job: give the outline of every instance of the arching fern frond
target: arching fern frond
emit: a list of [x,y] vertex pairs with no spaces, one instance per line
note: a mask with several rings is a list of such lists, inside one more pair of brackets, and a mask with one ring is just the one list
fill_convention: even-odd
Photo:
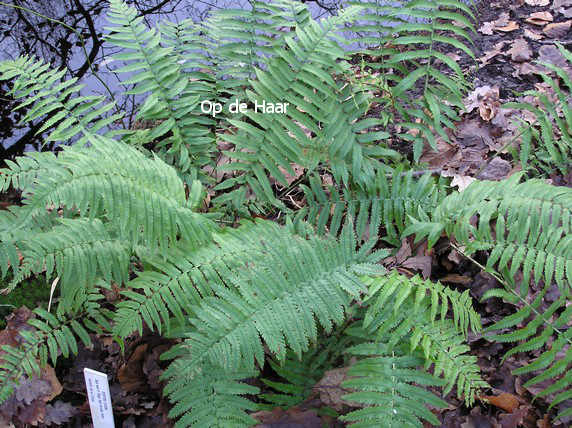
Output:
[[[192,243],[205,241],[209,233],[209,222],[202,216],[194,212],[188,207],[183,184],[174,170],[157,158],[149,159],[135,149],[122,143],[95,135],[89,147],[74,146],[65,148],[57,157],[52,155],[31,155],[20,158],[0,175],[0,187],[6,187],[9,182],[17,189],[23,189],[23,205],[18,220],[14,225],[15,228],[25,227],[34,216],[43,216],[47,213],[46,206],[65,207],[75,210],[82,217],[94,218],[104,215],[121,237],[129,239],[136,243],[138,238],[152,250],[159,245],[165,250],[168,242],[174,242],[178,235]],[[40,162],[29,163],[30,157]]]
[[437,147],[434,133],[449,142],[445,129],[454,127],[454,122],[459,119],[457,111],[464,109],[462,99],[469,85],[460,66],[437,48],[437,44],[445,44],[475,60],[474,55],[468,45],[473,44],[466,28],[477,34],[471,20],[475,19],[472,10],[465,2],[454,0],[403,0],[390,4],[375,2],[349,2],[362,6],[366,12],[347,29],[357,37],[349,37],[349,43],[358,44],[354,54],[362,57],[365,67],[380,71],[384,83],[383,88],[391,93],[385,107],[395,111],[398,124],[408,131],[398,134],[402,139],[412,141],[415,161],[420,158],[425,140],[436,151]]
[[216,367],[224,368],[229,373],[254,370],[256,364],[263,367],[265,359],[265,347],[280,361],[284,361],[287,349],[291,349],[298,357],[309,350],[310,343],[317,340],[319,325],[327,332],[345,319],[345,312],[350,306],[353,298],[359,300],[366,289],[357,275],[379,271],[372,263],[380,257],[356,250],[355,238],[348,227],[339,241],[312,237],[307,241],[295,236],[283,240],[262,242],[263,255],[249,260],[244,269],[221,274],[217,282],[212,282],[213,296],[204,298],[199,306],[195,308],[190,323],[193,327],[183,334],[184,341],[165,354],[165,358],[178,358],[165,372],[164,377],[169,380],[167,388],[171,397],[176,393],[177,401],[185,397],[177,392],[186,379],[193,378]]
[[[403,233],[408,234],[416,233],[418,239],[427,235],[432,246],[442,232],[454,236],[460,245],[466,245],[465,252],[471,254],[478,250],[491,250],[491,255],[487,263],[488,267],[498,266],[498,270],[509,266],[512,275],[522,268],[524,276],[524,286],[527,287],[533,270],[536,283],[542,279],[548,287],[554,279],[561,289],[572,281],[572,239],[569,234],[572,229],[572,189],[552,186],[541,180],[529,180],[520,184],[521,175],[516,174],[507,180],[499,182],[474,182],[464,191],[451,194],[439,205],[430,220],[416,221]],[[476,226],[469,221],[475,215],[479,215]]]
[[[527,91],[522,95],[535,98],[533,103],[520,102],[508,103],[503,106],[507,108],[514,108],[526,110],[532,113],[540,128],[532,127],[523,121],[519,125],[520,130],[523,134],[520,147],[520,161],[524,170],[528,169],[529,163],[541,173],[550,173],[557,170],[565,175],[571,170],[572,146],[572,81],[566,70],[553,64],[544,62],[541,65],[555,73],[555,79],[543,72],[539,73],[543,81],[554,95],[546,91],[532,90]],[[560,53],[572,65],[572,53],[557,43]]]
[[354,219],[357,236],[365,240],[367,236],[378,236],[396,246],[400,245],[402,232],[411,224],[410,216],[417,219],[420,208],[423,212],[429,212],[435,209],[445,196],[445,187],[442,181],[437,181],[427,174],[418,179],[414,178],[413,172],[403,173],[398,168],[389,180],[382,171],[363,189],[357,186],[347,187],[340,191],[334,186],[326,186],[316,177],[310,177],[309,186],[302,185],[308,204],[296,213],[295,223],[303,219],[316,227],[318,233],[322,235],[327,229],[330,234],[337,235],[345,218]]
[[[286,36],[285,45],[275,46],[276,57],[268,60],[266,70],[257,69],[257,79],[249,81],[254,91],[246,91],[250,102],[259,107],[247,111],[244,121],[228,120],[238,130],[232,135],[224,135],[225,140],[234,145],[234,150],[224,153],[234,161],[219,171],[235,171],[241,174],[222,183],[218,188],[223,189],[239,184],[248,184],[260,198],[268,202],[278,203],[273,193],[268,173],[284,186],[288,185],[285,175],[282,171],[295,175],[292,163],[313,169],[320,159],[317,153],[322,151],[323,132],[320,128],[319,123],[330,121],[322,113],[328,103],[340,104],[337,94],[337,86],[331,74],[336,71],[343,71],[344,67],[338,60],[345,57],[345,53],[333,40],[336,31],[346,22],[355,18],[360,8],[350,8],[342,11],[339,16],[323,19],[319,23],[312,20],[302,28],[296,27],[296,36]],[[265,114],[260,110],[263,102],[276,104],[289,103],[284,113]],[[304,155],[308,149],[313,155]]]
[[200,304],[204,297],[213,296],[212,284],[220,283],[220,277],[241,268],[248,262],[262,256],[265,242],[281,242],[290,239],[291,235],[277,224],[266,221],[259,221],[255,223],[247,222],[237,229],[228,229],[212,235],[212,242],[198,248],[181,243],[171,247],[164,257],[147,258],[146,263],[148,268],[127,284],[127,289],[122,294],[128,299],[117,304],[113,332],[117,337],[124,338],[136,330],[142,332],[144,321],[150,329],[170,331],[171,316],[175,317],[181,327],[187,325],[187,317],[194,314],[193,307]]
[[[393,273],[387,276],[382,276],[369,281],[370,295],[366,301],[369,305],[364,315],[363,328],[368,332],[384,338],[389,347],[396,345],[405,339],[409,340],[411,350],[418,348],[423,351],[428,366],[434,364],[434,376],[442,376],[446,381],[445,394],[456,386],[458,397],[464,397],[467,404],[471,405],[481,389],[487,386],[481,379],[475,357],[467,354],[470,349],[465,341],[469,328],[476,332],[481,331],[480,318],[473,308],[468,290],[461,294],[438,283],[423,280],[417,277],[409,279],[397,273]],[[452,309],[453,320],[446,318],[449,309]],[[404,307],[411,308],[404,312]]]
[[0,62],[0,80],[8,80],[15,79],[9,94],[18,100],[23,100],[15,109],[28,108],[27,112],[20,122],[30,122],[48,115],[50,116],[36,134],[40,134],[53,128],[46,136],[46,141],[64,142],[76,138],[76,143],[81,144],[87,142],[90,137],[104,130],[107,126],[120,119],[123,115],[117,114],[105,115],[115,107],[115,103],[104,103],[105,96],[80,96],[80,91],[85,85],[77,83],[78,78],[60,81],[67,74],[67,69],[55,70],[50,68],[50,64],[31,57],[23,56],[16,60]]
[[200,97],[189,88],[189,80],[179,63],[180,57],[173,53],[174,46],[167,47],[161,46],[161,32],[147,28],[143,23],[143,17],[137,17],[137,9],[128,6],[121,0],[111,0],[108,20],[117,26],[108,28],[112,32],[105,37],[108,42],[128,51],[114,55],[114,59],[129,63],[115,70],[116,73],[130,73],[131,77],[121,82],[125,85],[134,85],[124,94],[135,95],[149,94],[139,109],[138,118],[144,120],[152,120],[159,123],[149,132],[148,138],[152,140],[163,138],[162,145],[168,145],[170,153],[177,153],[178,166],[191,174],[191,180],[199,177],[197,168],[209,162],[209,154],[214,148],[214,140],[207,129],[197,129],[198,120],[192,120],[193,114],[198,112]]
[[[527,299],[526,290],[520,290],[515,287],[514,280],[509,283],[505,283],[505,289],[491,289],[483,296],[483,300],[493,297],[502,298],[506,301],[523,305],[515,313],[506,317],[486,328],[487,340],[518,344],[511,348],[503,357],[503,362],[510,356],[520,352],[541,351],[538,357],[531,362],[513,370],[513,375],[524,375],[530,373],[534,375],[523,386],[528,387],[545,383],[542,389],[534,398],[545,397],[549,402],[550,410],[569,398],[572,381],[569,374],[572,363],[572,333],[567,326],[572,316],[572,307],[570,303],[570,290],[566,290],[553,302],[546,307],[544,305],[546,294],[549,288],[545,288],[532,299]],[[556,418],[568,416],[570,411],[564,410]],[[503,276],[508,277],[508,271]]]
[[381,342],[367,342],[347,349],[347,353],[356,356],[360,360],[349,368],[348,375],[355,378],[342,382],[342,388],[357,390],[342,397],[350,405],[359,404],[362,409],[353,411],[340,418],[345,421],[352,422],[352,427],[361,427],[382,426],[390,428],[411,427],[423,427],[423,420],[433,425],[439,425],[439,420],[426,406],[441,408],[446,407],[447,403],[422,386],[442,386],[445,382],[429,373],[416,369],[423,364],[423,358],[416,354],[412,354],[403,346],[390,346]]
[[60,219],[55,226],[47,230],[34,233],[17,243],[23,258],[19,272],[15,276],[8,290],[12,289],[19,283],[33,273],[37,274],[45,271],[47,279],[51,277],[54,272],[60,279],[61,294],[64,302],[76,300],[78,295],[86,292],[89,286],[93,285],[99,277],[108,282],[113,281],[120,284],[127,281],[129,272],[129,260],[131,253],[131,247],[128,242],[115,236],[108,224],[104,224],[98,219]]
[[86,346],[91,346],[91,340],[88,332],[101,333],[103,328],[107,332],[110,328],[106,311],[101,308],[101,295],[92,294],[85,297],[79,310],[65,314],[60,311],[54,315],[40,308],[34,310],[35,317],[28,321],[34,330],[22,329],[18,330],[21,340],[20,346],[14,347],[2,345],[0,353],[0,403],[4,402],[13,394],[15,385],[23,375],[30,377],[40,374],[40,369],[46,365],[50,359],[55,367],[59,351],[66,358],[71,354],[77,354],[78,349],[77,342],[79,338]]

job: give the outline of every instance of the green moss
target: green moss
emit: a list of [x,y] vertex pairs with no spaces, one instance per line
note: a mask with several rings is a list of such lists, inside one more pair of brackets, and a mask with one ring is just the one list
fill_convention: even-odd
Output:
[[[12,292],[7,295],[0,294],[0,330],[6,326],[6,316],[10,314],[14,309],[24,306],[32,310],[39,306],[46,307],[49,300],[50,290],[50,284],[46,282],[45,276],[41,275],[36,278],[31,278],[18,285]],[[0,288],[5,288],[10,282],[11,278],[0,279]]]

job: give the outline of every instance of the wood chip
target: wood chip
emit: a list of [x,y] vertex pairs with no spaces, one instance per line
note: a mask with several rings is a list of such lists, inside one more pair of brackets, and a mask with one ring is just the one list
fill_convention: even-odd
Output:
[[531,6],[546,6],[549,4],[549,0],[525,0],[525,3]]

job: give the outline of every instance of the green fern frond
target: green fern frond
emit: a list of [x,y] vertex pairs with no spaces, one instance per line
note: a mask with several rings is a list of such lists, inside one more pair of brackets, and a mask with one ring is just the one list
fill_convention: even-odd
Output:
[[169,149],[167,153],[177,153],[178,166],[191,175],[191,180],[199,177],[197,168],[204,165],[210,161],[209,152],[214,151],[214,139],[207,128],[195,125],[200,123],[199,117],[194,120],[194,116],[199,110],[200,96],[189,88],[189,79],[179,63],[181,57],[173,52],[174,46],[165,47],[161,45],[161,32],[147,28],[143,23],[143,17],[137,17],[137,9],[128,6],[121,0],[111,0],[108,21],[117,25],[106,29],[111,32],[105,37],[108,42],[127,51],[114,55],[114,59],[128,63],[114,71],[118,73],[130,73],[131,77],[122,81],[123,85],[134,85],[124,94],[133,95],[149,94],[139,108],[138,119],[151,120],[159,122],[149,133],[148,138],[152,140],[163,138],[162,145],[167,145]]
[[162,356],[176,361],[164,372],[164,378],[169,379],[168,390],[172,395],[179,387],[181,373],[201,373],[213,366],[223,368],[230,373],[246,370],[252,371],[256,365],[264,366],[266,347],[280,363],[285,360],[289,348],[297,357],[310,350],[310,343],[317,340],[319,325],[327,332],[344,320],[353,299],[359,300],[366,290],[358,275],[380,270],[370,263],[377,261],[375,256],[356,250],[356,239],[347,227],[339,240],[311,237],[307,240],[292,236],[261,243],[262,253],[247,262],[242,270],[224,271],[211,284],[214,295],[203,298],[201,304],[193,310],[194,314],[189,323],[194,327],[184,334],[184,341]]
[[214,12],[203,24],[207,34],[214,46],[213,60],[217,67],[217,80],[221,83],[221,88],[242,98],[244,89],[245,80],[256,77],[256,70],[264,68],[266,60],[277,55],[273,47],[283,44],[287,31],[293,27],[306,25],[311,18],[307,6],[300,2],[289,0],[274,0],[267,3],[259,1],[250,1],[250,9],[221,9]]
[[188,208],[183,184],[174,170],[157,158],[148,160],[142,153],[120,142],[95,136],[90,147],[71,146],[66,148],[57,156],[43,156],[47,160],[23,171],[20,165],[27,165],[30,155],[19,159],[7,169],[2,170],[1,183],[10,182],[18,189],[23,183],[23,208],[15,228],[24,227],[29,223],[32,217],[45,215],[47,206],[74,208],[80,216],[92,218],[103,216],[111,223],[121,238],[132,240],[136,244],[138,238],[152,250],[159,245],[165,250],[168,242],[174,242],[179,234],[191,243],[203,242],[208,237],[210,225],[206,219]]
[[92,220],[82,219],[59,219],[59,224],[45,231],[34,233],[19,242],[18,246],[21,251],[23,258],[20,269],[8,289],[9,290],[33,273],[37,274],[45,271],[47,278],[51,278],[54,272],[60,279],[61,294],[66,302],[68,299],[75,300],[78,293],[84,293],[88,287],[94,284],[97,278],[102,278],[108,282],[113,281],[119,284],[126,282],[128,278],[131,250],[130,245],[123,240],[114,236],[109,227],[97,219]]
[[[557,170],[565,175],[570,171],[572,164],[570,160],[572,156],[572,106],[571,102],[572,92],[572,81],[566,70],[551,63],[542,63],[543,66],[555,73],[555,79],[544,73],[539,73],[543,81],[556,96],[556,101],[549,97],[549,93],[536,90],[528,90],[522,95],[533,97],[538,106],[523,102],[507,103],[503,107],[527,110],[533,114],[540,128],[532,127],[524,122],[518,123],[522,136],[520,150],[520,160],[523,170],[528,170],[529,161],[541,173],[550,173]],[[567,61],[572,65],[572,53],[557,43],[560,52]]]
[[[570,378],[570,367],[572,363],[572,333],[567,326],[572,316],[572,308],[569,304],[570,298],[569,289],[545,309],[541,307],[548,289],[544,288],[531,303],[522,298],[518,299],[525,305],[515,313],[488,327],[485,331],[495,333],[487,336],[488,339],[502,342],[519,343],[503,356],[503,360],[516,353],[544,349],[538,358],[528,364],[513,370],[514,375],[522,375],[528,373],[535,375],[523,385],[527,388],[544,382],[551,381],[550,385],[542,389],[534,398],[549,397],[550,408],[554,407],[570,397],[570,390],[572,386],[572,378]],[[502,291],[498,297],[503,297],[504,294],[511,295],[510,291]],[[493,293],[487,293],[482,299],[489,298]],[[515,329],[507,333],[500,332],[511,328]],[[519,294],[514,290],[512,294]]]
[[253,370],[240,370],[232,372],[218,367],[205,367],[195,371],[189,370],[188,366],[181,364],[184,360],[178,359],[172,363],[170,367],[177,370],[178,374],[171,384],[166,386],[164,391],[175,404],[168,414],[170,418],[179,418],[175,423],[175,427],[214,427],[225,428],[231,426],[241,427],[255,425],[258,421],[246,412],[256,410],[256,405],[242,395],[253,394],[260,392],[258,388],[243,382],[248,378],[256,377],[258,373]]
[[[359,37],[349,37],[349,41],[361,45],[354,53],[363,58],[365,67],[381,71],[385,88],[391,94],[386,107],[395,110],[399,125],[409,131],[399,134],[401,138],[412,142],[416,162],[420,158],[425,140],[437,151],[435,134],[449,142],[445,128],[453,128],[458,118],[457,110],[464,109],[462,99],[469,85],[459,65],[437,48],[437,44],[445,44],[475,60],[474,55],[468,45],[472,44],[471,38],[465,28],[477,34],[472,23],[475,19],[470,7],[465,2],[454,0],[403,0],[390,5],[371,2],[349,2],[362,6],[366,13],[347,29]],[[414,96],[415,89],[420,90],[422,96]]]
[[326,230],[333,235],[337,235],[345,218],[351,218],[355,221],[356,235],[362,239],[368,236],[380,237],[393,245],[400,246],[402,232],[411,224],[410,216],[416,218],[419,210],[431,213],[445,196],[445,187],[441,180],[436,182],[429,173],[416,180],[412,172],[404,173],[397,169],[390,180],[382,171],[363,188],[356,186],[344,188],[341,192],[333,186],[324,186],[317,177],[310,177],[309,186],[302,185],[308,205],[296,213],[295,224],[302,218],[316,227],[318,233],[323,234]]
[[40,374],[40,370],[50,361],[55,365],[60,352],[66,359],[70,354],[77,354],[78,349],[77,342],[79,338],[86,346],[91,346],[91,341],[88,331],[102,333],[102,328],[109,331],[110,327],[107,313],[100,308],[102,296],[93,294],[85,296],[80,309],[73,313],[62,314],[59,310],[56,316],[39,307],[33,311],[36,317],[27,321],[35,330],[22,329],[18,331],[22,340],[20,346],[16,347],[2,345],[0,359],[0,403],[5,401],[14,393],[14,387],[22,376],[30,377]]
[[276,405],[287,408],[293,407],[301,403],[311,395],[313,386],[320,380],[326,371],[332,368],[333,362],[339,358],[347,348],[352,338],[338,334],[334,334],[320,338],[320,343],[299,358],[289,349],[283,362],[269,360],[269,364],[280,378],[280,380],[261,379],[264,384],[271,388],[275,392],[258,395],[269,403],[269,408]]
[[[463,397],[468,405],[472,404],[479,391],[488,386],[481,379],[475,357],[466,354],[470,349],[464,342],[469,329],[476,332],[481,331],[480,318],[473,308],[468,290],[461,294],[438,283],[423,280],[417,277],[409,279],[397,273],[393,273],[387,276],[382,276],[368,281],[370,294],[366,302],[369,304],[364,316],[363,328],[380,338],[385,337],[389,347],[393,346],[408,338],[410,342],[411,351],[418,349],[422,350],[428,365],[434,364],[434,375],[443,377],[446,381],[445,394],[456,385],[459,398]],[[446,318],[449,310],[452,310],[453,320]],[[409,307],[409,311],[403,311],[403,307]]]
[[[572,190],[564,187],[555,187],[541,180],[528,180],[520,184],[521,175],[515,174],[507,180],[499,182],[474,182],[462,192],[454,193],[446,197],[438,207],[430,220],[414,222],[404,233],[406,235],[415,233],[418,238],[429,236],[429,244],[433,245],[443,231],[449,236],[453,235],[460,245],[467,246],[464,251],[469,255],[478,250],[491,250],[491,254],[486,267],[498,266],[500,270],[509,266],[512,275],[522,268],[524,276],[524,286],[527,287],[533,270],[536,283],[542,279],[548,287],[554,279],[560,289],[572,283],[572,241],[569,235],[572,228]],[[474,215],[478,215],[478,222],[475,226],[469,221]]]
[[[269,59],[266,70],[256,69],[257,79],[249,81],[254,90],[246,92],[251,103],[290,103],[284,114],[264,114],[253,109],[247,110],[244,121],[228,120],[237,130],[234,135],[224,135],[225,140],[234,145],[234,151],[223,152],[234,161],[218,171],[235,171],[242,174],[218,185],[218,189],[225,189],[238,184],[248,184],[260,198],[268,202],[278,203],[267,175],[271,174],[282,186],[289,186],[283,171],[295,175],[292,164],[301,165],[310,169],[314,168],[319,160],[315,153],[324,150],[320,144],[324,133],[318,123],[330,121],[320,112],[327,110],[325,106],[329,102],[339,103],[336,84],[332,76],[333,71],[343,72],[343,65],[338,60],[345,57],[345,53],[332,39],[341,26],[357,16],[360,8],[350,8],[341,12],[339,16],[327,18],[318,22],[311,20],[302,28],[296,27],[296,37],[286,36],[285,45],[275,46],[276,58]],[[305,150],[310,150],[315,155],[304,155]],[[313,139],[312,134],[319,136]]]
[[358,357],[359,361],[349,368],[348,375],[355,378],[342,382],[342,388],[357,390],[343,397],[349,405],[359,405],[362,409],[353,411],[340,418],[345,421],[352,422],[352,427],[363,427],[380,426],[396,428],[405,427],[423,427],[423,420],[435,426],[439,424],[439,420],[426,406],[430,405],[435,407],[442,408],[447,406],[446,402],[421,386],[443,386],[444,381],[426,372],[416,369],[423,364],[423,358],[416,354],[412,354],[403,346],[388,346],[384,343],[376,342],[367,342],[347,349],[348,354]]
[[171,247],[164,257],[146,259],[147,269],[139,274],[137,278],[127,284],[127,289],[121,293],[128,299],[118,303],[114,323],[113,333],[118,337],[124,338],[136,330],[142,333],[143,321],[151,328],[157,328],[160,333],[163,328],[169,333],[172,314],[181,326],[186,325],[186,316],[194,314],[193,307],[200,304],[204,297],[213,296],[212,284],[220,282],[220,276],[241,268],[248,262],[262,256],[265,242],[288,240],[291,235],[274,223],[266,221],[259,221],[255,223],[247,222],[237,229],[228,229],[212,235],[212,243],[196,248],[183,243]]
[[67,69],[55,70],[50,68],[50,64],[31,57],[24,56],[12,61],[0,61],[0,80],[10,80],[15,79],[9,94],[18,100],[24,99],[15,109],[29,108],[20,122],[30,122],[48,115],[50,116],[36,134],[40,134],[53,128],[46,136],[46,141],[53,141],[64,142],[77,137],[76,144],[82,144],[114,122],[120,120],[123,115],[117,114],[106,115],[115,107],[115,103],[104,103],[106,97],[100,96],[82,96],[78,93],[85,85],[77,83],[77,78],[60,81],[67,74]]

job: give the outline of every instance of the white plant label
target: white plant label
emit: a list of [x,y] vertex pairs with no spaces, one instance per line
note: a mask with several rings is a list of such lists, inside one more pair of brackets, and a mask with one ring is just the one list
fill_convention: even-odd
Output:
[[93,424],[95,428],[114,428],[114,422],[108,379],[106,374],[86,368],[84,368],[84,374]]

